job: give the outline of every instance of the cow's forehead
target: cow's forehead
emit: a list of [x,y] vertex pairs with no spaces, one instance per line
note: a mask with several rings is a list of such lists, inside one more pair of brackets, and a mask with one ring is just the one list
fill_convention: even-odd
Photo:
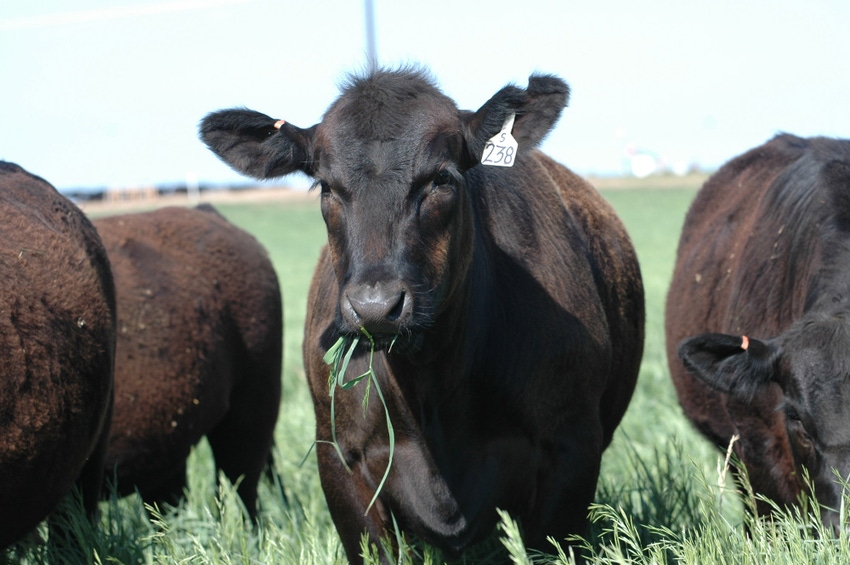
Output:
[[343,106],[328,113],[317,129],[316,146],[319,174],[348,185],[377,178],[406,182],[429,170],[459,151],[461,132],[460,122],[456,108],[449,106],[430,107],[421,101],[412,101],[391,111],[386,108],[374,109],[372,113],[354,111],[358,106]]
[[828,323],[810,325],[791,342],[784,346],[790,372],[790,382],[786,383],[785,391],[794,403],[804,409],[817,427],[817,435],[826,446],[850,446],[850,336],[843,324],[834,319]]
[[814,422],[817,428],[816,433],[820,441],[824,446],[850,448],[850,386],[846,377],[840,380],[831,379],[826,382],[827,386],[811,391],[810,396],[811,405],[809,408]]
[[428,81],[416,75],[380,74],[352,82],[330,107],[322,120],[323,129],[348,139],[371,140],[386,140],[403,138],[422,130],[433,128],[433,124],[457,119],[457,108],[454,102]]
[[407,108],[397,113],[389,114],[385,111],[371,114],[347,112],[342,112],[338,115],[326,116],[317,129],[317,140],[327,151],[361,151],[367,154],[372,153],[379,147],[401,149],[408,145],[417,146],[430,142],[437,135],[461,131],[457,113],[440,112]]

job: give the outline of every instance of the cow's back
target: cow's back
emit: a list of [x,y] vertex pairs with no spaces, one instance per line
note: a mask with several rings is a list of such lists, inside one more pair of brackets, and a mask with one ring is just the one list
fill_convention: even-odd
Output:
[[[732,403],[728,397],[691,376],[677,356],[677,347],[684,338],[709,331],[765,339],[778,335],[805,311],[809,294],[818,277],[825,242],[830,236],[832,201],[826,185],[819,180],[823,164],[834,158],[833,151],[848,153],[849,143],[821,138],[803,139],[790,135],[779,135],[765,144],[747,152],[725,164],[700,190],[687,213],[678,248],[676,266],[666,302],[666,341],[669,369],[683,409],[699,430],[720,447],[725,447],[734,433],[742,427],[755,426],[741,441],[740,452],[745,454],[753,483],[771,484],[773,480],[761,479],[758,474],[791,477],[790,455],[783,458],[783,468],[759,468],[757,463],[775,459],[762,451],[772,444],[763,438],[774,437],[778,443],[769,448],[776,453],[789,453],[781,416],[775,412],[782,396],[777,385],[745,407]],[[775,500],[792,499],[797,486],[787,482],[778,492],[763,492]]]
[[[238,391],[257,391],[255,418],[264,435],[273,428],[279,402],[282,337],[281,300],[277,277],[265,250],[251,235],[232,225],[212,209],[173,208],[95,220],[113,266],[118,303],[115,393],[115,410],[107,461],[108,472],[117,466],[118,491],[125,494],[137,487],[144,493],[156,490],[165,479],[181,469],[192,445],[218,425],[237,402]],[[271,437],[262,438],[270,446]]]
[[[786,166],[799,156],[799,151],[781,139],[750,151],[728,163],[706,182],[691,205],[685,220],[678,247],[676,267],[667,302],[668,344],[674,353],[679,340],[699,332],[728,330],[735,333],[744,329],[739,312],[732,311],[733,296],[740,303],[764,301],[771,289],[769,284],[759,288],[741,288],[741,275],[756,266],[764,271],[765,276],[776,277],[785,271],[786,264],[776,259],[781,251],[778,246],[791,235],[786,216],[790,211],[774,205],[768,195],[768,190]],[[774,332],[787,325],[791,317],[790,309],[779,304],[778,310],[756,312],[745,321],[750,325],[756,323]],[[729,316],[738,316],[736,322]]]
[[41,521],[71,489],[90,456],[96,458],[95,447],[108,422],[112,399],[112,375],[114,344],[114,291],[108,263],[97,233],[83,213],[44,181],[11,164],[0,162],[0,271],[3,281],[0,291],[0,472],[0,547],[6,546]]

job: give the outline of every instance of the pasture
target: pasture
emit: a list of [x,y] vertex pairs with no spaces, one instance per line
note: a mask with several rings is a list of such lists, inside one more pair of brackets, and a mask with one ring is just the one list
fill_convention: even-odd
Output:
[[[631,190],[603,189],[603,195],[615,206],[626,225],[638,251],[646,292],[647,309],[646,346],[636,393],[610,448],[605,452],[589,539],[581,542],[591,563],[850,563],[850,535],[834,535],[819,528],[815,511],[784,515],[770,523],[750,520],[723,469],[723,458],[693,430],[682,415],[670,383],[664,351],[663,306],[683,217],[695,192],[694,188],[655,188],[650,182]],[[63,527],[68,528],[68,541],[45,543],[31,536],[0,555],[0,563],[135,563],[250,564],[265,563],[322,564],[345,563],[344,555],[325,504],[312,451],[314,416],[301,362],[301,345],[307,293],[312,270],[326,235],[315,195],[304,199],[280,202],[215,204],[230,221],[254,234],[267,249],[280,278],[284,299],[284,345],[283,402],[276,431],[275,476],[260,483],[260,527],[254,528],[244,520],[235,488],[226,479],[214,477],[209,446],[203,441],[190,455],[187,498],[178,508],[159,508],[147,513],[137,497],[102,502],[99,530],[90,527],[72,500]],[[559,539],[548,555],[526,555],[513,522],[504,518],[498,537],[461,563],[502,562],[504,544],[513,563],[571,563],[568,545]],[[448,559],[430,548],[415,547],[421,561],[441,564]],[[77,544],[87,549],[78,554]]]

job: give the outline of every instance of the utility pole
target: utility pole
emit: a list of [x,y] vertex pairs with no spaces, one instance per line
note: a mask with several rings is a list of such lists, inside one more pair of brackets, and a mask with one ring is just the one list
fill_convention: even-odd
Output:
[[366,52],[368,69],[371,73],[376,70],[378,66],[377,52],[376,48],[375,29],[374,0],[364,0],[366,43]]

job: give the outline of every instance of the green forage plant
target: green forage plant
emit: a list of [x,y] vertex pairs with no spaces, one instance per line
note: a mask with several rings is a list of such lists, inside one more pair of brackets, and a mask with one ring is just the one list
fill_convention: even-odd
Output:
[[340,337],[324,356],[324,362],[332,366],[329,376],[329,392],[331,399],[330,417],[331,421],[332,444],[337,452],[344,466],[351,472],[346,462],[336,437],[335,408],[335,396],[337,387],[347,391],[365,379],[366,385],[362,403],[365,418],[371,387],[373,383],[377,394],[384,408],[389,439],[389,458],[385,472],[367,508],[366,513],[371,509],[382,489],[389,474],[393,459],[395,444],[395,435],[388,408],[378,380],[373,368],[375,345],[374,339],[365,328],[361,328],[361,332],[370,342],[369,365],[368,371],[346,382],[344,377],[353,354],[361,340],[361,335]]

